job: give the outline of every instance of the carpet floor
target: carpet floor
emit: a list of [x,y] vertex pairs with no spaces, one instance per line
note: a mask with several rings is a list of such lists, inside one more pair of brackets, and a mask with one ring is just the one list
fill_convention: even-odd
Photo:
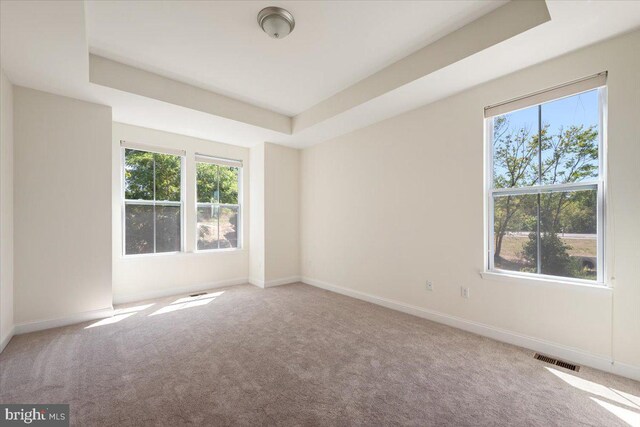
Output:
[[577,373],[533,359],[533,352],[303,284],[292,284],[264,290],[248,285],[213,290],[198,298],[164,298],[118,307],[114,318],[16,336],[0,356],[0,403],[70,403],[72,425],[94,426],[127,425],[283,425],[556,426],[610,426],[640,423],[640,383],[584,367]]

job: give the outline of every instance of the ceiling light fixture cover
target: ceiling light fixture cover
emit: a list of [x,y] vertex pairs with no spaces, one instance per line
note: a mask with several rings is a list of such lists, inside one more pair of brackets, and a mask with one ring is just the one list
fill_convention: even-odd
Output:
[[292,32],[295,26],[295,21],[292,14],[286,10],[278,7],[266,7],[259,12],[257,19],[260,26],[270,37],[278,39],[286,37],[290,33]]

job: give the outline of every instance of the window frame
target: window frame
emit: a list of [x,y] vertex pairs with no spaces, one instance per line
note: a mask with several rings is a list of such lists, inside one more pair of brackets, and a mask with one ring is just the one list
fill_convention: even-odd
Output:
[[[485,252],[483,273],[507,277],[537,280],[547,282],[561,282],[570,284],[595,286],[606,288],[610,286],[607,279],[608,266],[605,257],[606,247],[606,188],[607,166],[606,158],[607,154],[607,86],[605,84],[594,88],[584,90],[577,87],[576,91],[541,102],[518,108],[484,118],[485,175],[484,184],[485,222]],[[597,178],[582,182],[507,188],[494,188],[493,175],[494,170],[493,155],[493,126],[495,117],[534,106],[543,105],[561,99],[587,92],[598,90],[598,109],[599,121],[598,144],[598,158],[599,174]],[[496,268],[494,264],[494,195],[548,194],[562,191],[597,190],[597,219],[596,234],[597,278],[593,280],[507,270]],[[572,82],[559,87],[572,87]],[[517,100],[528,98],[523,96]]]
[[[120,197],[121,201],[121,231],[122,239],[121,256],[125,258],[130,258],[160,256],[180,254],[185,252],[185,209],[186,153],[181,150],[164,149],[162,148],[144,144],[132,143],[125,141],[121,141],[120,151],[121,155],[120,163],[121,191]],[[172,155],[180,157],[180,201],[159,201],[155,200],[155,184],[154,187],[154,200],[132,199],[126,199],[126,150],[128,149],[160,154]],[[180,250],[176,251],[162,252],[156,252],[156,219],[154,210],[154,220],[153,224],[154,230],[154,252],[135,254],[126,254],[126,205],[167,206],[180,206]]]
[[[243,211],[242,207],[243,193],[243,164],[242,160],[230,159],[204,154],[196,153],[194,161],[194,213],[195,217],[194,238],[194,253],[203,253],[226,252],[239,251],[243,249]],[[236,232],[237,238],[237,247],[225,248],[199,249],[198,244],[199,231],[198,226],[198,208],[203,207],[209,207],[213,208],[214,206],[223,207],[237,207],[237,228]],[[198,202],[198,183],[197,170],[199,163],[211,164],[215,164],[219,166],[230,166],[230,163],[234,163],[233,167],[238,167],[238,204],[216,203]],[[207,159],[206,162],[198,159]]]

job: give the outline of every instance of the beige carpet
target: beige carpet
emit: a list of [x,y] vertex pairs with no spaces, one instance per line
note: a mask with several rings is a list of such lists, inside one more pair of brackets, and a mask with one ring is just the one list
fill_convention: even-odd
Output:
[[177,297],[132,304],[108,321],[92,322],[14,337],[0,357],[0,403],[70,403],[73,425],[368,425],[447,425],[458,426],[503,425],[521,426],[628,425],[640,412],[640,383],[585,368],[576,373],[532,359],[532,352],[299,283],[263,290],[249,285],[211,291],[210,296],[176,302]]

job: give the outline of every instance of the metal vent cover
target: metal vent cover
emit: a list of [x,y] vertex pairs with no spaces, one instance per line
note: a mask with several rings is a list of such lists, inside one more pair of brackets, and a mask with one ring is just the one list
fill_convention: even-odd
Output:
[[580,370],[580,366],[575,364],[574,364],[544,355],[535,352],[534,358],[541,361],[567,369],[577,372]]

